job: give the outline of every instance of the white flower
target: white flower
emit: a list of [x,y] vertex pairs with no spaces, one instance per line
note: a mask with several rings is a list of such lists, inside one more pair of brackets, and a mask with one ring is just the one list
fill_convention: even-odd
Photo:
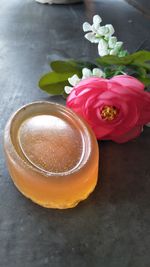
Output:
[[99,43],[99,40],[96,36],[95,38],[95,34],[91,32],[90,32],[86,34],[85,33],[85,38],[91,42],[92,43]]
[[116,43],[113,49],[111,50],[110,51],[110,55],[118,55],[118,54],[120,51],[122,47],[123,43],[124,42],[116,42]]
[[106,24],[105,27],[107,28],[107,32],[105,36],[105,37],[109,37],[113,35],[115,31],[113,26],[110,24]]
[[93,76],[98,77],[103,77],[104,76],[104,72],[100,69],[98,68],[94,68],[93,71]]
[[86,21],[83,25],[83,31],[86,32],[90,32],[86,34],[85,37],[87,39],[91,42],[94,43],[98,43],[99,41],[99,37],[101,36],[99,36],[100,24],[102,20],[100,16],[99,15],[95,15],[93,18],[93,24],[91,25],[87,22]]
[[83,25],[83,30],[84,32],[91,31],[92,30],[92,26],[87,22],[86,21]]
[[93,18],[93,24],[91,25],[87,22],[86,21],[83,25],[83,31],[85,32],[90,31],[94,31],[96,34],[97,30],[98,28],[99,30],[100,24],[102,21],[101,17],[99,15],[95,15]]
[[99,40],[100,38],[101,37],[105,37],[108,33],[108,28],[106,26],[103,26],[99,27],[99,29],[97,31],[98,36],[99,34]]
[[101,39],[99,42],[98,47],[98,51],[100,56],[104,56],[109,54],[108,44],[105,40]]
[[76,75],[74,75],[70,78],[68,78],[69,83],[73,86],[76,86],[80,81],[79,77],[75,74]]
[[95,68],[91,71],[90,69],[86,68],[85,67],[82,71],[82,76],[83,74],[82,79],[82,80],[90,77],[103,77],[104,76],[104,72],[100,69],[99,68]]
[[68,79],[69,83],[73,86],[65,86],[64,90],[66,94],[70,94],[74,87],[75,86],[82,80],[86,79],[90,77],[104,77],[104,73],[101,69],[97,68],[94,68],[91,72],[91,70],[87,68],[83,68],[82,71],[82,78],[80,79],[76,74],[69,78]]
[[108,24],[104,26],[100,26],[100,24],[102,21],[101,17],[99,15],[95,15],[93,18],[93,24],[91,25],[87,22],[86,21],[83,25],[83,31],[86,32],[90,32],[84,36],[91,42],[100,42],[98,41],[102,38],[100,37],[109,37],[113,35],[114,33],[114,29],[112,25],[110,24]]
[[85,38],[91,42],[92,43],[98,43],[98,52],[101,57],[108,55],[119,55],[123,44],[122,42],[118,42],[116,37],[115,36],[111,36],[113,35],[115,31],[113,26],[111,24],[107,24],[104,26],[102,26],[100,25],[102,21],[101,17],[99,15],[95,15],[93,18],[93,24],[91,25],[87,22],[86,21],[83,25],[83,32],[89,32],[85,34]]
[[99,28],[100,24],[102,21],[101,17],[99,15],[95,15],[93,18],[93,24],[95,29]]
[[83,68],[82,71],[82,76],[83,74],[82,79],[85,79],[92,76],[92,71],[91,70],[87,68]]
[[73,77],[68,78],[69,83],[73,86],[65,86],[64,90],[66,94],[70,94],[73,89],[73,87],[77,85],[80,81],[81,80],[76,74],[72,76]]
[[117,42],[117,38],[115,37],[110,37],[108,43],[109,48],[113,49],[115,46]]
[[73,87],[67,86],[66,87],[65,85],[64,90],[66,94],[70,94],[73,89]]

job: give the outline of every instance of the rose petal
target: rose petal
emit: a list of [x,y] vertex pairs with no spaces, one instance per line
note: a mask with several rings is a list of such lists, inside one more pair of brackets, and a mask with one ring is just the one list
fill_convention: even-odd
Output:
[[[91,77],[89,78],[88,78],[84,80],[83,80],[76,86],[74,88],[76,91],[76,95],[77,95],[82,91],[83,91],[88,88],[91,88],[92,90],[97,89],[100,95],[100,93],[106,91],[108,88],[108,80],[103,78],[97,77]],[[94,93],[93,91],[92,93]]]
[[[122,85],[118,83],[118,86],[117,84],[114,80],[113,82],[111,78],[111,83],[108,84],[110,90],[117,93],[118,95],[119,93],[121,97],[122,96],[123,101],[125,98],[132,101],[130,110],[133,110],[133,106],[135,102],[136,104],[136,106],[139,113],[139,118],[137,124],[138,125],[144,125],[150,121],[150,93],[142,90],[139,86],[137,87],[132,86],[132,89],[126,86],[125,87]],[[138,86],[138,82],[142,85],[138,80],[132,77],[131,76],[131,79],[133,83],[133,78]]]
[[113,129],[108,129],[107,127],[101,126],[96,126],[92,127],[92,128],[95,134],[97,139],[100,140],[106,140],[108,135],[111,134],[112,130]]
[[118,143],[122,143],[127,142],[137,137],[141,134],[142,130],[143,127],[141,126],[137,126],[133,128],[128,132],[124,134],[119,136],[114,136],[112,135],[111,134],[110,139]]
[[130,88],[131,89],[135,89],[144,90],[144,86],[145,88],[144,84],[137,79],[131,76],[125,75],[117,75],[119,76],[115,76],[109,80],[112,82],[115,82],[123,86],[124,87]]

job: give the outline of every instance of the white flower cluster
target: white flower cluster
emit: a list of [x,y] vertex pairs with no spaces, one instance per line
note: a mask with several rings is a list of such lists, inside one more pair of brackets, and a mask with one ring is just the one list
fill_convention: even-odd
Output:
[[104,26],[102,26],[100,25],[102,21],[101,17],[99,15],[95,15],[93,18],[93,24],[91,25],[87,22],[86,21],[83,25],[83,32],[89,32],[85,34],[85,38],[89,40],[92,43],[98,43],[98,52],[100,56],[111,55],[119,55],[120,52],[123,44],[124,43],[116,40],[118,39],[114,36],[112,36],[114,33],[115,32],[113,27],[111,24],[107,24]]
[[91,72],[91,70],[87,68],[83,68],[82,71],[82,78],[80,79],[76,74],[69,78],[68,79],[69,82],[71,86],[65,86],[64,90],[66,94],[70,94],[73,89],[73,87],[77,85],[80,81],[90,77],[104,77],[104,73],[101,69],[97,68],[94,68]]

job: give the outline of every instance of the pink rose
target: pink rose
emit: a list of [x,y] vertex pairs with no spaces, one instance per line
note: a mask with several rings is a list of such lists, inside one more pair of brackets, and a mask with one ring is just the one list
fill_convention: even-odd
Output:
[[82,116],[90,125],[94,131],[98,139],[105,140],[112,140],[118,143],[122,143],[139,136],[142,130],[144,124],[150,122],[150,93],[145,91],[144,90],[144,85],[140,81],[133,77],[126,75],[120,75],[114,77],[110,79],[98,78],[95,77],[86,79],[79,82],[77,86],[75,86],[70,94],[67,99],[67,107],[71,108],[78,114]]

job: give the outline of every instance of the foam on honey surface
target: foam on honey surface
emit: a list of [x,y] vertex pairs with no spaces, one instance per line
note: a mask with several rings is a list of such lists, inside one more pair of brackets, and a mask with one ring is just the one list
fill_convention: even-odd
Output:
[[79,130],[76,125],[65,119],[52,115],[37,115],[29,118],[22,123],[19,129],[18,135],[18,139],[20,147],[26,159],[33,165],[43,170],[51,172],[58,173],[68,171],[76,167],[80,162],[84,153],[84,145],[81,134]]

